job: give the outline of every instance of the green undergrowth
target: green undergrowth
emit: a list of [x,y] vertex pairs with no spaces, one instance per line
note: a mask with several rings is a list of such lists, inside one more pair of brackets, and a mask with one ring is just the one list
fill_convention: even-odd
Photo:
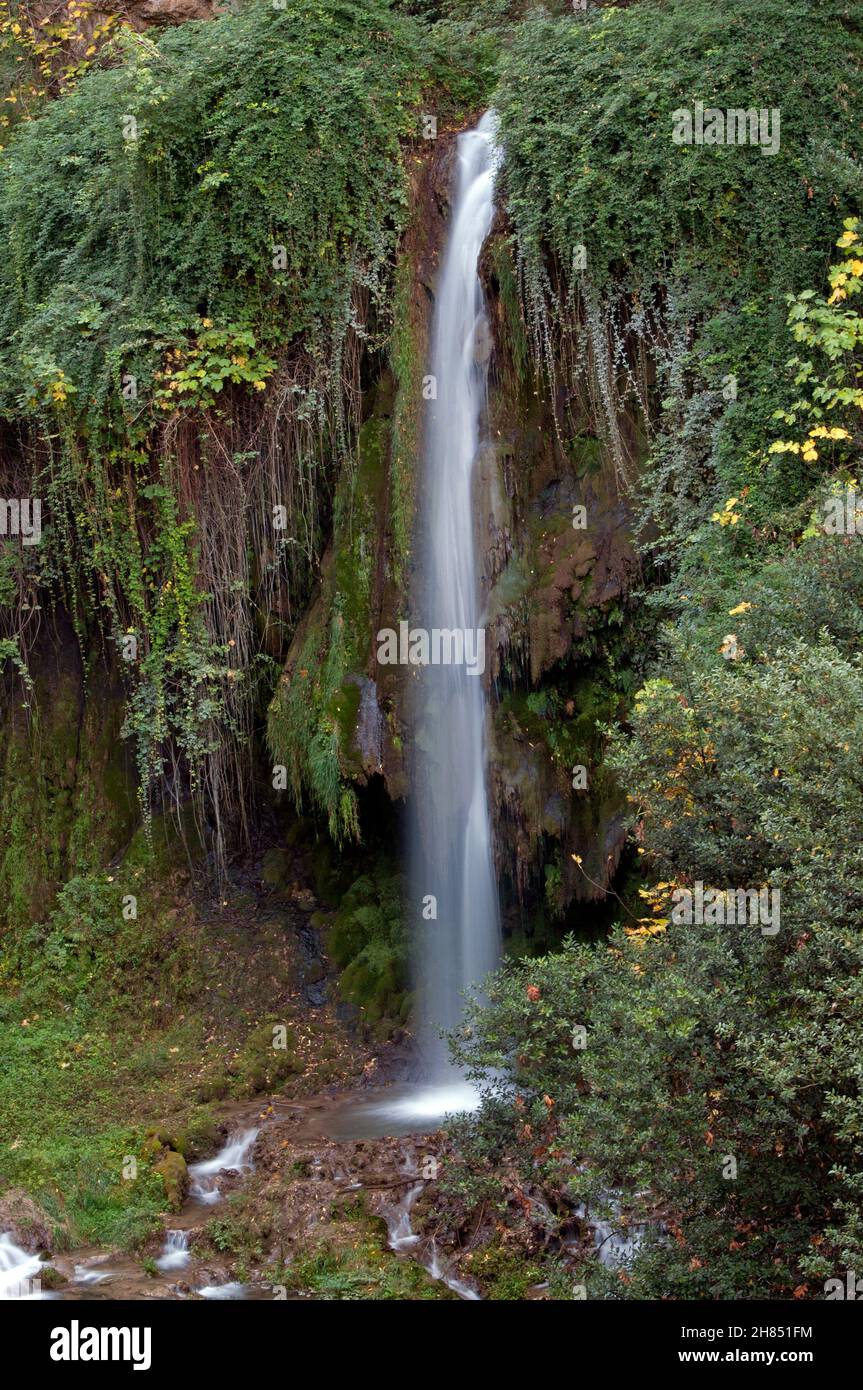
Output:
[[439,1281],[434,1281],[420,1265],[410,1260],[402,1260],[383,1250],[377,1240],[361,1234],[351,1245],[326,1245],[310,1254],[301,1257],[277,1273],[274,1282],[285,1285],[289,1290],[306,1293],[324,1301],[450,1300],[457,1297]]
[[[227,899],[219,919],[207,919],[191,903],[184,847],[168,822],[154,826],[153,846],[141,830],[123,860],[113,870],[74,877],[61,889],[53,912],[23,935],[5,937],[0,991],[0,1186],[23,1187],[46,1209],[65,1242],[137,1246],[160,1224],[170,1193],[155,1168],[172,1152],[191,1162],[213,1150],[218,1140],[215,1105],[281,1089],[305,1070],[289,1005],[290,936],[279,920],[250,925],[248,903]],[[302,1026],[310,1034],[320,1027],[310,1020]],[[321,1037],[319,1055],[327,1058],[326,1038]],[[147,1137],[154,1129],[160,1139],[155,1148]],[[280,979],[281,1006],[273,980]]]
[[360,1009],[362,1020],[383,1036],[408,1021],[411,999],[408,989],[408,945],[404,907],[404,886],[401,874],[382,868],[365,873],[354,881],[343,897],[328,934],[328,949],[341,971],[338,987],[343,998]]

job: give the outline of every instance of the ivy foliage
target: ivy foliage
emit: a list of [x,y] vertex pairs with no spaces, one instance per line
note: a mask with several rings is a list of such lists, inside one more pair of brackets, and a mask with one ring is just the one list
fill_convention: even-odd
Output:
[[387,260],[405,210],[400,141],[419,132],[418,103],[435,61],[421,52],[419,27],[378,0],[322,5],[309,0],[288,0],[284,9],[257,2],[213,21],[186,24],[153,42],[126,38],[123,64],[85,77],[76,90],[17,131],[6,152],[0,196],[0,225],[9,248],[0,279],[0,322],[5,344],[0,369],[0,404],[7,414],[30,410],[59,379],[82,406],[104,406],[127,371],[147,385],[167,345],[200,326],[203,315],[222,331],[228,324],[252,325],[269,345],[289,343],[302,334],[318,335],[346,312],[345,297],[360,274],[373,283]]
[[[624,279],[636,288],[667,280],[669,270],[696,275],[701,271],[722,272],[727,290],[738,299],[744,286],[767,283],[792,288],[810,278],[836,219],[835,196],[859,192],[860,178],[855,158],[862,109],[857,67],[863,48],[860,21],[838,0],[643,0],[633,8],[592,9],[582,18],[553,19],[538,12],[519,27],[505,60],[497,99],[506,154],[504,174],[510,210],[522,244],[554,253],[568,273],[576,246],[585,245],[587,270],[595,284]],[[766,156],[755,146],[674,144],[672,114],[701,101],[705,107],[781,110],[781,137],[778,152]]]
[[[224,751],[248,734],[258,675],[249,642],[255,604],[266,627],[278,593],[279,613],[301,605],[311,588],[333,476],[354,447],[343,409],[343,358],[347,336],[375,351],[385,343],[394,254],[407,212],[406,152],[421,133],[422,95],[432,91],[440,114],[476,97],[478,83],[457,41],[445,49],[418,20],[392,10],[386,0],[285,0],[283,7],[257,0],[240,10],[164,32],[157,41],[124,29],[113,43],[112,60],[14,130],[0,162],[0,221],[7,250],[0,273],[0,413],[20,431],[33,480],[25,489],[46,499],[45,533],[58,593],[73,611],[78,631],[101,625],[125,654],[127,638],[137,644],[137,656],[123,668],[131,686],[126,731],[135,739],[145,807],[173,758],[175,800],[202,783],[219,826],[230,799],[242,805],[241,761]],[[274,542],[261,532],[276,500],[293,506],[299,497],[297,531],[264,561],[248,558]],[[260,425],[267,390],[281,373],[272,411],[284,428]],[[228,553],[223,534],[247,527],[248,543]],[[272,457],[260,459],[260,434],[266,434]]]
[[[787,363],[786,297],[820,281],[838,221],[861,206],[861,61],[863,38],[859,15],[842,2],[809,0],[646,0],[628,9],[592,9],[579,21],[537,15],[520,26],[505,57],[497,99],[506,151],[504,176],[535,343],[550,373],[573,386],[589,355],[595,368],[609,358],[598,383],[605,417],[613,421],[626,408],[646,429],[649,451],[622,470],[642,502],[640,519],[655,557],[678,570],[688,564],[690,539],[724,500],[748,487],[751,518],[762,529],[805,496],[809,481],[805,468],[765,466],[763,448],[774,411],[791,406],[799,392]],[[757,145],[675,143],[675,112],[694,112],[697,102],[720,111],[756,109],[778,123],[778,150],[766,154]]]

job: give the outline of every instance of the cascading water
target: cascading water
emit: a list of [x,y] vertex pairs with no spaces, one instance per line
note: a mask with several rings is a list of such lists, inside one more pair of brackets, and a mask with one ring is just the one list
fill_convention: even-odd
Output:
[[222,1150],[210,1159],[193,1164],[189,1170],[190,1181],[189,1196],[204,1205],[211,1205],[220,1200],[220,1191],[216,1176],[222,1172],[251,1170],[254,1166],[250,1156],[259,1131],[254,1128],[237,1131],[231,1135]]
[[[481,629],[475,534],[474,475],[486,398],[490,338],[478,269],[479,257],[493,220],[495,175],[498,161],[496,113],[488,112],[475,129],[458,136],[456,177],[450,230],[442,264],[433,319],[431,365],[435,393],[429,411],[421,508],[419,618],[426,631],[462,634],[466,660],[419,666],[414,691],[415,745],[412,774],[411,881],[417,924],[416,964],[422,1064],[429,1087],[405,1102],[419,1118],[470,1107],[477,1099],[450,1062],[440,1032],[456,1027],[462,1015],[463,994],[498,964],[500,947],[499,904],[493,861],[486,776],[487,766],[483,680],[485,633]],[[434,917],[420,911],[433,899]]]
[[21,1300],[39,1297],[39,1273],[42,1264],[38,1255],[29,1254],[15,1244],[10,1233],[6,1232],[0,1234],[0,1299]]
[[[440,1032],[456,1028],[462,1015],[463,994],[498,965],[500,946],[499,903],[494,871],[486,777],[487,767],[483,681],[486,633],[478,628],[480,613],[473,495],[475,469],[486,402],[490,337],[477,265],[494,216],[494,184],[499,157],[496,114],[488,111],[475,130],[459,135],[451,225],[442,263],[432,326],[431,371],[435,389],[427,424],[419,543],[420,579],[413,596],[416,618],[429,643],[429,661],[413,664],[412,709],[414,728],[410,838],[410,875],[422,1073],[420,1084],[391,1089],[384,1099],[349,1105],[329,1122],[333,1135],[362,1137],[437,1128],[444,1114],[476,1108],[479,1096],[450,1061]],[[460,647],[463,660],[451,659]]]
[[169,1229],[166,1233],[166,1237],[162,1252],[156,1262],[157,1268],[164,1273],[184,1268],[188,1265],[191,1259],[188,1240],[188,1232],[180,1229]]
[[[499,963],[499,902],[493,864],[486,776],[485,702],[481,672],[474,673],[465,662],[421,667],[416,688],[416,741],[412,879],[415,902],[436,898],[436,920],[420,919],[419,1000],[423,1060],[433,1084],[458,1083],[439,1033],[457,1026],[462,1012],[462,994]],[[486,402],[489,333],[478,269],[479,257],[493,220],[497,118],[489,111],[475,130],[459,135],[452,224],[442,265],[432,329],[432,371],[437,395],[429,410],[422,517],[420,610],[425,627],[458,632],[477,635],[474,650],[484,652],[484,630],[479,637],[479,604],[473,487],[482,418]]]

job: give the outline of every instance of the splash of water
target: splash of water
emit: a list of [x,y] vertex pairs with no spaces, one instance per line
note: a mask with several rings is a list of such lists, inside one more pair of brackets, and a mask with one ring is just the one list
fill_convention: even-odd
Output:
[[13,1242],[10,1232],[0,1234],[0,1300],[22,1300],[40,1297],[38,1276],[42,1265],[38,1255],[30,1255]]
[[220,1172],[252,1170],[254,1166],[250,1154],[259,1132],[257,1128],[238,1131],[231,1135],[223,1148],[210,1159],[193,1164],[189,1170],[190,1179],[189,1196],[205,1205],[215,1204],[221,1197],[217,1177]]
[[162,1252],[156,1262],[157,1268],[163,1272],[168,1272],[186,1267],[190,1261],[191,1257],[188,1241],[188,1232],[178,1229],[169,1229],[166,1233],[166,1237]]
[[[459,1025],[465,993],[498,964],[500,947],[499,904],[494,868],[486,776],[485,702],[481,676],[470,672],[466,663],[420,666],[415,683],[411,883],[416,913],[433,898],[436,916],[419,920],[416,958],[421,1050],[428,1090],[405,1102],[420,1120],[475,1105],[471,1090],[451,1063],[439,1034]],[[451,228],[442,264],[432,328],[431,367],[436,393],[428,419],[420,549],[421,576],[417,595],[420,620],[426,628],[478,634],[480,622],[473,488],[486,395],[490,337],[477,265],[494,216],[494,186],[498,157],[495,113],[489,111],[474,130],[459,135]]]

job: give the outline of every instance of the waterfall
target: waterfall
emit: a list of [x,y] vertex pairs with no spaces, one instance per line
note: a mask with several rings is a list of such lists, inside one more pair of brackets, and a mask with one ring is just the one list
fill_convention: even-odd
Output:
[[412,772],[411,903],[417,924],[416,961],[421,1048],[426,1079],[436,1088],[452,1088],[450,1109],[462,1109],[472,1096],[450,1063],[439,1032],[459,1025],[463,993],[497,965],[499,958],[499,903],[493,863],[487,784],[484,681],[485,632],[481,628],[473,483],[486,400],[490,336],[477,264],[494,215],[494,185],[498,157],[495,113],[488,112],[476,129],[459,135],[452,217],[439,280],[431,334],[432,399],[429,406],[420,509],[419,580],[415,600],[425,631],[463,634],[463,661],[446,660],[444,641],[440,646],[442,660],[426,664],[418,667],[414,687],[415,748]]
[[188,1232],[180,1229],[169,1229],[166,1233],[166,1237],[162,1252],[156,1262],[157,1268],[163,1272],[168,1272],[186,1267],[191,1259],[188,1242]]
[[211,1205],[220,1200],[220,1191],[216,1176],[222,1172],[252,1170],[254,1166],[250,1154],[259,1133],[257,1128],[236,1131],[230,1135],[224,1147],[212,1158],[192,1164],[189,1169],[190,1184],[189,1196],[204,1205]]
[[0,1233],[0,1299],[11,1300],[21,1300],[39,1297],[39,1274],[41,1263],[39,1256],[29,1254],[15,1244],[9,1232]]

